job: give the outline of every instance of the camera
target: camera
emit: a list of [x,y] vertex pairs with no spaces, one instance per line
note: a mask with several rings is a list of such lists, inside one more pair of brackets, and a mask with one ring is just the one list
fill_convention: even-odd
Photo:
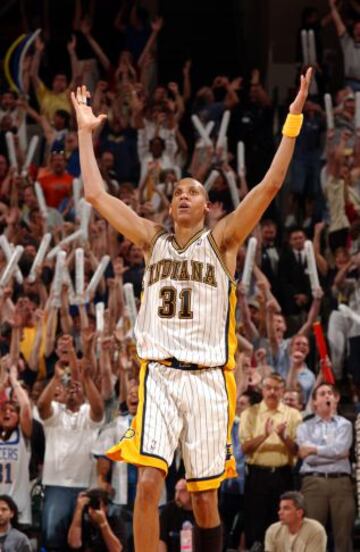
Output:
[[96,510],[100,509],[101,503],[100,505],[100,500],[98,497],[92,496],[89,498],[88,507],[89,507]]

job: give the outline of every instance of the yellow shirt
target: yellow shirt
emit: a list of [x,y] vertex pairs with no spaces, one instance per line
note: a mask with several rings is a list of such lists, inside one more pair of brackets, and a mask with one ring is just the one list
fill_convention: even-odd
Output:
[[41,114],[45,116],[52,123],[54,115],[57,110],[63,110],[71,114],[71,106],[69,96],[69,89],[66,89],[64,92],[56,94],[45,86],[45,85],[41,80],[36,92],[37,97],[41,110]]
[[[265,434],[265,425],[268,418],[272,419],[275,426],[285,422],[287,423],[286,434],[290,439],[295,440],[297,426],[303,421],[300,412],[295,409],[280,403],[276,410],[269,410],[264,401],[259,402],[261,403],[250,406],[241,414],[240,421],[240,441],[242,445],[249,440]],[[261,445],[252,453],[246,456],[247,463],[262,466],[275,467],[279,467],[293,464],[293,457],[288,450],[286,446],[274,430]]]
[[[20,342],[20,350],[24,357],[27,363],[31,355],[36,333],[36,327],[24,327],[22,333],[22,338]],[[46,376],[45,351],[45,325],[43,329],[43,334],[39,353],[39,357],[38,378],[43,380]]]

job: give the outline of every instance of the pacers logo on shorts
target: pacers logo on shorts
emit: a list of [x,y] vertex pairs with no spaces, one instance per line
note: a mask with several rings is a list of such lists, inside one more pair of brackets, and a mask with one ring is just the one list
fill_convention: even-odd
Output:
[[230,460],[230,457],[231,459],[233,453],[232,448],[232,444],[227,444],[226,447],[226,460]]
[[135,436],[135,432],[132,428],[128,428],[121,438],[120,441],[124,440],[125,439],[131,439]]

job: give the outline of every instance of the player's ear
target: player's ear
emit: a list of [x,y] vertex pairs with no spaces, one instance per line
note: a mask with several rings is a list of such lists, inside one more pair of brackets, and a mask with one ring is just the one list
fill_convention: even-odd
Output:
[[211,209],[211,205],[210,201],[207,201],[205,205],[204,210],[205,214],[208,214],[209,213]]

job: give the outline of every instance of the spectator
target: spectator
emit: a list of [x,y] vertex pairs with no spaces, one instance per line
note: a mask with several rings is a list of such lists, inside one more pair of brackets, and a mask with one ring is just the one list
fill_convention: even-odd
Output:
[[[55,374],[43,392],[38,402],[39,413],[44,427],[46,442],[43,476],[42,480],[45,487],[45,492],[43,512],[43,529],[45,544],[49,551],[63,550],[66,544],[66,536],[73,513],[78,493],[88,487],[90,483],[92,464],[90,454],[96,434],[102,423],[103,417],[103,403],[90,375],[89,370],[88,360],[84,358],[82,366],[82,384],[76,379],[71,380],[66,389],[66,400],[65,404],[56,403],[53,399],[58,385],[64,375],[64,371],[58,363],[55,368]],[[90,403],[84,403],[84,394]]]
[[1,431],[0,450],[1,457],[0,470],[0,494],[10,496],[17,505],[18,521],[23,525],[29,526],[31,522],[30,478],[29,473],[30,453],[30,440],[32,433],[32,419],[30,399],[18,380],[16,366],[10,366],[9,382],[13,391],[15,400],[7,400],[1,405],[0,418]]
[[104,427],[99,437],[94,444],[92,452],[97,459],[98,486],[102,488],[109,488],[108,477],[111,471],[111,487],[115,493],[114,498],[114,503],[118,505],[124,506],[131,510],[133,509],[135,497],[137,478],[137,470],[134,466],[112,461],[105,456],[106,451],[117,444],[124,435],[130,426],[132,420],[136,413],[138,402],[138,383],[134,380],[128,383],[128,391],[126,401],[128,410],[128,414],[118,415],[113,422]]
[[68,199],[72,193],[73,176],[66,171],[66,161],[64,151],[55,151],[51,152],[50,161],[50,169],[48,173],[38,178],[39,181],[43,189],[46,202],[46,204],[55,209],[59,209],[63,201]]
[[[31,72],[31,78],[36,94],[38,102],[40,106],[41,114],[45,116],[51,125],[54,121],[54,117],[57,110],[64,110],[70,114],[71,110],[69,92],[72,88],[73,84],[68,82],[66,75],[63,73],[58,73],[53,76],[52,87],[50,91],[39,77],[39,69],[42,56],[44,52],[45,46],[40,37],[37,37],[35,44],[35,53],[32,61]],[[69,52],[72,64],[73,80],[76,76],[76,60],[74,48],[70,47]]]
[[360,91],[360,54],[358,49],[358,45],[360,42],[360,22],[358,21],[354,23],[351,34],[349,34],[341,17],[336,4],[336,0],[329,0],[329,4],[331,9],[331,13],[340,42],[343,54],[344,63],[345,83],[355,91]]
[[180,552],[180,533],[183,525],[187,520],[193,525],[195,524],[195,520],[192,508],[192,503],[190,493],[188,492],[185,479],[180,479],[175,486],[175,496],[174,500],[166,504],[161,511],[160,516],[160,535],[159,552]]
[[126,551],[125,544],[125,530],[121,517],[120,510],[113,507],[109,499],[108,495],[105,490],[95,488],[85,492],[80,492],[77,500],[75,509],[67,538],[70,549],[83,550],[87,552],[119,552]]
[[0,495],[0,544],[2,552],[32,552],[32,546],[27,536],[14,527],[17,523],[17,516],[18,512],[16,504],[10,496],[4,495]]
[[278,272],[279,276],[279,285],[281,290],[280,297],[281,305],[284,313],[288,318],[288,325],[291,326],[291,330],[298,330],[306,318],[306,314],[310,306],[310,285],[309,278],[306,272],[305,241],[306,238],[304,230],[298,227],[290,229],[288,238],[289,247],[284,250],[280,256]]
[[305,517],[304,497],[298,492],[290,492],[283,493],[280,498],[279,515],[279,522],[273,524],[267,529],[265,539],[265,548],[266,552],[288,552],[290,549],[294,552],[326,552],[327,537],[323,526],[315,520]]
[[302,485],[301,489],[305,499],[305,506],[307,514],[312,518],[317,520],[325,527],[330,513],[332,530],[334,538],[335,550],[352,551],[352,531],[355,514],[355,508],[353,490],[351,480],[351,468],[349,458],[349,453],[352,443],[352,426],[349,421],[335,413],[337,404],[333,386],[323,383],[315,388],[312,396],[316,416],[304,422],[298,427],[296,440],[299,447],[299,456],[303,461],[300,471],[302,478]]
[[248,474],[245,481],[245,529],[246,543],[249,548],[256,542],[263,542],[266,528],[277,519],[276,510],[280,495],[287,490],[292,489],[292,466],[297,450],[295,439],[296,429],[301,421],[301,416],[299,412],[285,405],[281,401],[284,386],[284,382],[278,374],[272,374],[264,378],[262,385],[263,400],[245,410],[240,417],[240,440],[246,459],[248,470]]

